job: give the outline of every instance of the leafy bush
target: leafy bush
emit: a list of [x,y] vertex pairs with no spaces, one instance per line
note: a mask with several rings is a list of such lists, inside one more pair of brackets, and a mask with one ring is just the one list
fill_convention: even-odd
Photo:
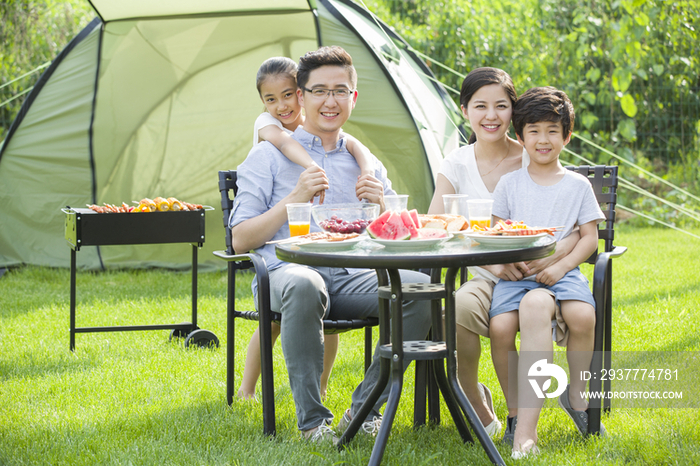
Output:
[[79,0],[58,1],[54,0],[37,0],[27,1],[9,0],[0,3],[0,73],[0,86],[15,81],[0,88],[0,104],[11,101],[0,108],[0,142],[4,137],[25,98],[16,96],[30,88],[40,75],[38,72],[21,79],[15,80],[45,63],[51,61],[88,22],[96,15],[87,1]]
[[[700,4],[696,1],[638,0],[618,0],[611,2],[581,2],[577,0],[457,0],[437,2],[430,0],[375,0],[365,4],[407,40],[414,48],[464,75],[470,70],[482,66],[494,66],[508,71],[520,93],[533,86],[551,85],[566,91],[573,101],[576,111],[576,132],[633,163],[651,161],[653,172],[692,192],[700,192],[700,48]],[[597,163],[618,163],[575,137],[568,148]],[[462,77],[428,62],[438,79],[452,89],[460,89]],[[628,193],[630,207],[636,203],[645,208],[648,201],[636,200],[634,193]],[[661,197],[675,195],[660,188],[654,188]],[[632,170],[626,169],[627,177],[633,179]]]

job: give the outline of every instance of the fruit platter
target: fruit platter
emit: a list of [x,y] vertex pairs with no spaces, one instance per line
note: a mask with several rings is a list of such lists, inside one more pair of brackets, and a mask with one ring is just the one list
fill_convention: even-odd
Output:
[[458,231],[468,223],[464,217],[448,215],[435,216],[431,215],[419,215],[415,209],[409,211],[405,209],[401,211],[387,210],[369,225],[366,230],[372,241],[390,249],[421,249],[437,245],[452,238],[454,231]]

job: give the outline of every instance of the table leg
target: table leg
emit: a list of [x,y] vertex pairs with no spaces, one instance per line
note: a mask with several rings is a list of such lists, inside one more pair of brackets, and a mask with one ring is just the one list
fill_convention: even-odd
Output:
[[[439,390],[442,394],[457,429],[464,442],[473,442],[473,440],[456,399],[455,398],[449,385],[445,372],[445,365],[440,361],[430,361],[433,369],[434,380]],[[433,309],[432,322],[432,331],[433,341],[445,341],[443,333],[442,309]],[[439,411],[439,405],[436,410]]]
[[[391,365],[388,359],[380,358],[380,373],[376,384],[373,388],[368,397],[360,408],[358,412],[354,413],[353,419],[339,439],[338,446],[340,448],[350,442],[354,436],[359,430],[362,424],[383,392],[389,380],[391,372]],[[379,299],[378,307],[379,315],[379,344],[381,345],[390,343],[390,315],[386,299]],[[387,286],[389,283],[385,270],[377,269],[378,282],[378,286]]]
[[403,340],[402,291],[400,275],[398,269],[389,269],[389,273],[392,290],[391,302],[391,340],[392,346],[391,373],[392,377],[390,394],[383,414],[382,423],[377,435],[368,465],[379,465],[383,456],[401,395],[403,383],[403,355]]
[[469,423],[492,463],[498,465],[505,465],[505,464],[494,444],[487,434],[482,424],[462,389],[457,378],[456,335],[455,296],[454,298],[456,273],[460,269],[456,268],[449,268],[446,273],[445,284],[446,299],[445,302],[445,326],[447,353],[447,376],[452,393],[456,399],[457,402],[462,409]]

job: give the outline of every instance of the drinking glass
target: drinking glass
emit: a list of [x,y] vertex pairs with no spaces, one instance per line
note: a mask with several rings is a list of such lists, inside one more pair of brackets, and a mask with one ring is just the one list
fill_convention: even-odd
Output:
[[468,217],[468,211],[467,206],[468,194],[443,194],[443,201],[445,214],[460,215],[466,218]]
[[290,236],[298,236],[308,234],[310,230],[310,217],[312,204],[308,203],[291,203],[286,205],[290,232]]
[[473,199],[467,201],[468,207],[468,219],[472,228],[477,225],[483,228],[487,228],[491,226],[492,210],[493,200],[489,199]]
[[410,195],[400,194],[395,195],[385,195],[384,198],[385,210],[389,210],[401,212],[403,210],[407,209],[407,202]]

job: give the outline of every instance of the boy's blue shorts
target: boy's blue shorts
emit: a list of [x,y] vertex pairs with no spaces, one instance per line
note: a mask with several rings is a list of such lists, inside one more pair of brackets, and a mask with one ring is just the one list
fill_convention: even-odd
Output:
[[591,304],[595,309],[595,303],[590,288],[589,282],[577,267],[569,272],[553,286],[547,286],[532,280],[509,281],[501,280],[496,284],[494,289],[491,307],[489,313],[489,318],[507,312],[518,310],[520,302],[527,292],[534,289],[542,288],[550,290],[554,293],[557,307],[564,300],[574,300],[581,301]]

